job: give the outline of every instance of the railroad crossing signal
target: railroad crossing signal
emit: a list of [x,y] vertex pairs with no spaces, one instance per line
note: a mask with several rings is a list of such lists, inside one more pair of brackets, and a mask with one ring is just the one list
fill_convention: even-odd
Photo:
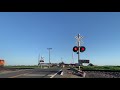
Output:
[[[75,52],[77,52],[78,55],[79,53],[79,47],[75,46],[73,48],[74,53]],[[80,46],[80,52],[84,52],[86,49],[84,46]]]
[[44,62],[44,60],[40,60],[40,62]]
[[[82,37],[79,33],[76,37],[75,35],[75,39],[77,40],[77,46],[75,46],[73,47],[73,51],[77,53],[78,54],[78,58],[79,65],[82,65],[83,60],[82,63],[80,60],[79,62],[80,58],[80,52],[83,52],[87,49],[83,46],[80,45],[84,42],[82,42],[83,36]],[[90,61],[86,60],[88,61],[84,61],[84,63],[88,63]]]

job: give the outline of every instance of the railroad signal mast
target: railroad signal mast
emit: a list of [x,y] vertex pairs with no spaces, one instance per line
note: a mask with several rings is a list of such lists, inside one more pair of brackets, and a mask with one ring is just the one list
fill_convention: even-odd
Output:
[[[77,52],[78,56],[78,63],[80,59],[80,52],[83,52],[87,49],[83,46],[81,46],[81,41],[82,43],[83,36],[82,36],[79,34],[76,36],[75,37],[77,41],[77,46],[74,46],[73,49],[74,52]],[[82,63],[79,64],[82,65]]]
[[44,57],[42,57],[42,55],[40,59],[40,55],[39,53],[38,62],[38,68],[40,65],[42,69],[42,63],[44,63]]

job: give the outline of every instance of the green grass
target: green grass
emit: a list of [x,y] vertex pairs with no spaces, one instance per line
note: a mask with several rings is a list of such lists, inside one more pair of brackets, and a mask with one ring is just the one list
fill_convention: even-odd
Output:
[[[82,70],[120,70],[120,66],[81,66]],[[78,70],[78,67],[77,68]]]
[[40,68],[40,66],[38,67],[37,65],[35,66],[26,66],[22,65],[24,66],[4,66],[7,68],[18,68],[19,69],[20,68]]
[[[37,65],[31,66],[26,66],[23,65],[19,66],[3,66],[7,68],[11,68],[24,69],[30,69],[28,68],[32,69],[37,68],[41,68],[41,66],[38,67]],[[59,67],[51,67],[51,69],[57,68]],[[49,66],[42,66],[42,68],[47,67]]]

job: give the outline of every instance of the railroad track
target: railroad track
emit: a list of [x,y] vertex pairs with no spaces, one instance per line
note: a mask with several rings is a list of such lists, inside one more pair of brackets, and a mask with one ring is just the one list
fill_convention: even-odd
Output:
[[106,72],[120,72],[120,70],[81,70],[84,71],[95,71]]
[[116,70],[115,71],[113,70],[83,70],[86,74],[86,78],[120,78],[120,71]]
[[[85,78],[120,78],[120,70],[83,70],[81,71],[85,73]],[[77,73],[78,71],[72,68],[71,68],[73,71]]]

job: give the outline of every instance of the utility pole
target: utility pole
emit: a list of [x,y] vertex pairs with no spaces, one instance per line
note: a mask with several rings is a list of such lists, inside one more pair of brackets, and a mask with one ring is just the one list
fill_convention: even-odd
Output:
[[49,69],[50,67],[50,62],[51,64],[50,59],[50,50],[53,48],[47,48],[49,51]]
[[62,56],[61,58],[61,62],[64,62],[62,60]]
[[[82,37],[79,33],[75,38],[76,38],[78,47],[78,53],[77,51],[78,55],[78,63],[80,59],[80,49],[81,41],[83,37],[83,35]],[[82,63],[79,64],[82,65]]]
[[72,59],[74,65],[74,53],[72,51]]
[[40,60],[40,53],[38,56],[38,66],[39,68]]

